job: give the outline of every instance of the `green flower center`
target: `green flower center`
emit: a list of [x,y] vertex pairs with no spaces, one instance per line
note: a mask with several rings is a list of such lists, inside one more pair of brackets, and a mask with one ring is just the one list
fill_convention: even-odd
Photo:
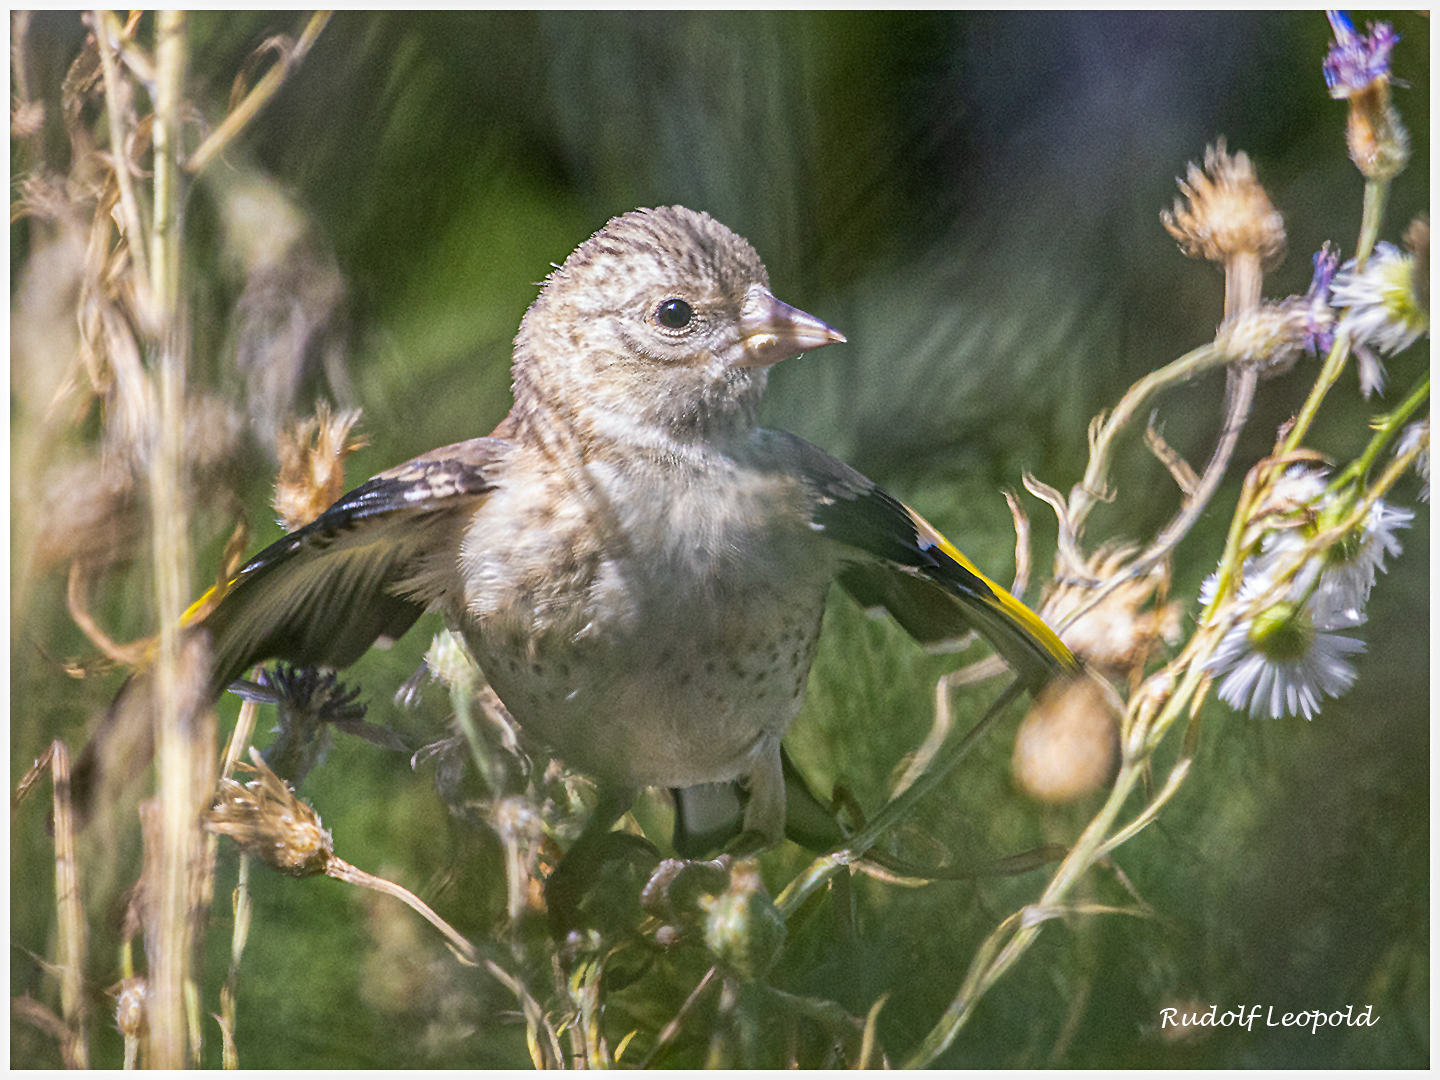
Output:
[[1264,610],[1255,617],[1248,636],[1253,647],[1268,659],[1277,662],[1300,661],[1314,644],[1315,632],[1313,622],[1301,607],[1293,602],[1283,601]]

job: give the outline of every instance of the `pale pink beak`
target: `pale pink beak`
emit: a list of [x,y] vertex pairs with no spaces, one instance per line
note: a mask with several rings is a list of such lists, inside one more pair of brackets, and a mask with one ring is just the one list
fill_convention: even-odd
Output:
[[830,344],[846,342],[845,336],[823,321],[778,300],[764,286],[752,285],[748,290],[742,309],[740,323],[743,351],[734,364],[741,367],[765,367],[791,356]]

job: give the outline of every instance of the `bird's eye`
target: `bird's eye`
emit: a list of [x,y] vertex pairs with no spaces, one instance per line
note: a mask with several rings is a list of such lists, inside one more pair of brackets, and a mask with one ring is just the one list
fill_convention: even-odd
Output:
[[656,310],[655,317],[659,324],[667,328],[677,330],[682,329],[690,323],[694,314],[690,305],[682,299],[672,298],[662,302]]

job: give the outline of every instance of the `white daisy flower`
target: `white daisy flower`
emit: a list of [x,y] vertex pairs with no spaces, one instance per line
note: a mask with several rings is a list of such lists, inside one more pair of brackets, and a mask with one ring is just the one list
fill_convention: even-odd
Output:
[[1220,698],[1238,710],[1245,709],[1252,717],[1302,715],[1309,721],[1319,710],[1321,696],[1337,697],[1349,690],[1357,674],[1348,657],[1365,650],[1363,641],[1317,628],[1309,606],[1282,601],[1231,628],[1207,666],[1214,674],[1224,676],[1219,689]]
[[1355,260],[1348,260],[1334,278],[1331,289],[1331,305],[1346,310],[1339,323],[1338,331],[1349,331],[1353,348],[1358,360],[1362,392],[1367,399],[1373,391],[1383,391],[1385,372],[1379,354],[1392,355],[1407,347],[1429,330],[1428,309],[1415,292],[1414,259],[1383,240],[1376,247],[1363,271],[1357,272]]

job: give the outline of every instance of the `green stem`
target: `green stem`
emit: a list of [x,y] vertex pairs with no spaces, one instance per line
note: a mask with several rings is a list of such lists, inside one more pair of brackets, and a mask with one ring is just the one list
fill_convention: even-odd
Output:
[[1143,762],[1135,761],[1123,767],[1105,803],[1062,863],[1040,900],[1006,919],[979,950],[959,991],[946,1011],[905,1063],[904,1068],[923,1068],[933,1063],[950,1045],[988,989],[1022,957],[1036,938],[1045,919],[1039,914],[1058,907],[1082,874],[1088,870],[1131,791],[1144,772]]
[[1329,486],[1332,491],[1338,490],[1353,480],[1366,482],[1375,461],[1417,409],[1428,400],[1430,377],[1428,371],[1407,398],[1392,412],[1377,417],[1372,423],[1375,433],[1364,452],[1333,480]]
[[931,767],[899,795],[892,799],[843,847],[814,861],[801,875],[791,881],[775,900],[783,919],[788,919],[808,897],[843,869],[864,856],[886,830],[905,818],[916,804],[934,790],[973,749],[1019,692],[1019,682],[1011,684],[969,732],[940,751]]
[[1387,202],[1390,179],[1367,179],[1362,210],[1362,220],[1356,255],[1356,269],[1362,272],[1377,242]]
[[[1343,369],[1350,352],[1350,338],[1347,330],[1336,334],[1335,341],[1322,369],[1321,374],[1312,388],[1293,425],[1280,447],[1280,454],[1288,453],[1300,446],[1319,412],[1321,404]],[[1364,193],[1361,228],[1357,246],[1356,265],[1362,271],[1377,241],[1389,189],[1389,180],[1367,180]]]

